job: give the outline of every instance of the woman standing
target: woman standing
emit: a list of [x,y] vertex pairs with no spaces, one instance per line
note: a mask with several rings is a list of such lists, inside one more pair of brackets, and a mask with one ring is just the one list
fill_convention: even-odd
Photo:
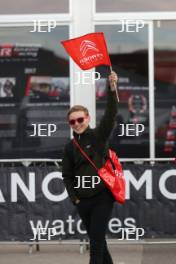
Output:
[[109,84],[107,88],[107,100],[105,112],[99,124],[96,128],[92,129],[89,126],[90,118],[88,109],[80,105],[73,106],[69,111],[67,115],[68,121],[73,130],[73,134],[76,144],[72,140],[65,146],[62,169],[63,179],[69,196],[73,203],[77,207],[80,217],[82,220],[88,234],[90,241],[90,260],[89,264],[113,264],[113,262],[107,247],[105,236],[109,218],[111,215],[114,199],[111,193],[97,174],[96,170],[84,156],[81,152],[78,146],[82,149],[95,164],[99,169],[104,163],[108,148],[107,142],[114,125],[114,122],[117,111],[117,102],[115,88],[116,83],[117,85],[118,78],[116,73],[112,72],[109,76]]

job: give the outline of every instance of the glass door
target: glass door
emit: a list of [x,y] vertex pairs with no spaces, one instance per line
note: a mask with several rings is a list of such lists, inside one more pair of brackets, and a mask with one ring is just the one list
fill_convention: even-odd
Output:
[[[149,79],[148,66],[149,62],[148,55],[148,24],[144,24],[140,29],[135,28],[135,24],[128,25],[128,19],[126,25],[124,22],[114,25],[97,25],[94,31],[100,31],[104,32],[107,42],[113,70],[117,72],[120,78],[119,81],[119,92],[120,102],[118,106],[118,114],[116,118],[116,124],[110,139],[111,147],[115,149],[120,157],[121,158],[149,158]],[[96,82],[96,105],[97,121],[98,123],[104,111],[106,98],[105,93],[106,79],[110,71],[108,67],[103,66],[96,69],[101,73],[101,79]]]

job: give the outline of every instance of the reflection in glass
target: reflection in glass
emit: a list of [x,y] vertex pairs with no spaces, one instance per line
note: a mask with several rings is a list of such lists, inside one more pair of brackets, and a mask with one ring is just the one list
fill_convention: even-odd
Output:
[[149,1],[141,0],[108,0],[110,1],[102,0],[96,0],[96,11],[99,12],[152,12],[157,11],[155,12],[164,11],[176,11],[176,2],[171,0],[167,1],[163,0],[154,1],[150,0]]
[[[140,32],[126,33],[128,32],[119,32],[122,25],[114,25],[110,26],[106,25],[107,26],[97,26],[95,31],[103,31],[106,38],[113,70],[117,72],[120,78],[119,81],[119,92],[120,102],[118,108],[118,115],[116,118],[116,127],[115,127],[110,140],[112,147],[116,149],[118,154],[122,158],[139,158],[149,157],[149,130],[148,91],[148,61],[147,38],[147,29],[146,25]],[[97,101],[96,105],[97,109],[97,122],[101,119],[105,105],[106,97],[106,80],[105,80],[110,72],[109,67],[102,66],[96,69],[101,73],[101,79],[96,84],[96,97]],[[145,128],[144,132],[138,135],[137,134],[137,124],[142,124]],[[120,137],[122,124],[125,126],[125,134]],[[127,132],[128,126],[127,124],[131,124],[131,130]]]
[[160,27],[155,26],[154,37],[154,44],[155,50],[154,54],[155,62],[155,116],[156,150],[156,157],[175,157],[176,149],[176,49],[175,45],[176,41],[176,21],[163,21]]
[[[69,1],[67,0],[61,1],[63,0],[49,0],[51,1],[45,0],[22,0],[18,0],[17,3],[18,4],[12,4],[14,3],[10,0],[5,0],[7,1],[1,1],[0,15],[1,14],[39,14],[46,13],[44,14],[55,13],[68,13],[69,11]],[[52,21],[52,16],[51,19]]]
[[[68,39],[68,26],[62,26],[56,28],[53,32],[45,33],[45,35],[38,33],[29,33],[30,27],[18,28],[1,28],[0,37],[0,130],[0,157],[5,158],[57,158],[61,157],[63,147],[70,133],[69,128],[66,123],[66,112],[68,111],[70,103],[69,82],[69,69],[68,58],[60,43],[61,39]],[[44,124],[41,131],[37,130],[37,135],[32,137],[34,125]],[[54,134],[48,134],[48,124],[54,124],[57,128]]]

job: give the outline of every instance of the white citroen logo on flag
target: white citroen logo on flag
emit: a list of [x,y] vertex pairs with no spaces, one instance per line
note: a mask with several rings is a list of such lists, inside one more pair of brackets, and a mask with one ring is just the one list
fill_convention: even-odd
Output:
[[80,46],[80,50],[83,56],[85,56],[88,51],[89,50],[93,50],[98,52],[99,51],[96,47],[96,44],[94,42],[87,40],[85,40],[81,42]]

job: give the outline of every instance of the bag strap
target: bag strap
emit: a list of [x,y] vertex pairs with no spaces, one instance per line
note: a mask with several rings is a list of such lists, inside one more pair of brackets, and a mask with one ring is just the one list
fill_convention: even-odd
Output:
[[89,161],[96,171],[98,171],[98,169],[94,163],[90,158],[84,151],[74,137],[73,142],[77,147],[85,158]]

